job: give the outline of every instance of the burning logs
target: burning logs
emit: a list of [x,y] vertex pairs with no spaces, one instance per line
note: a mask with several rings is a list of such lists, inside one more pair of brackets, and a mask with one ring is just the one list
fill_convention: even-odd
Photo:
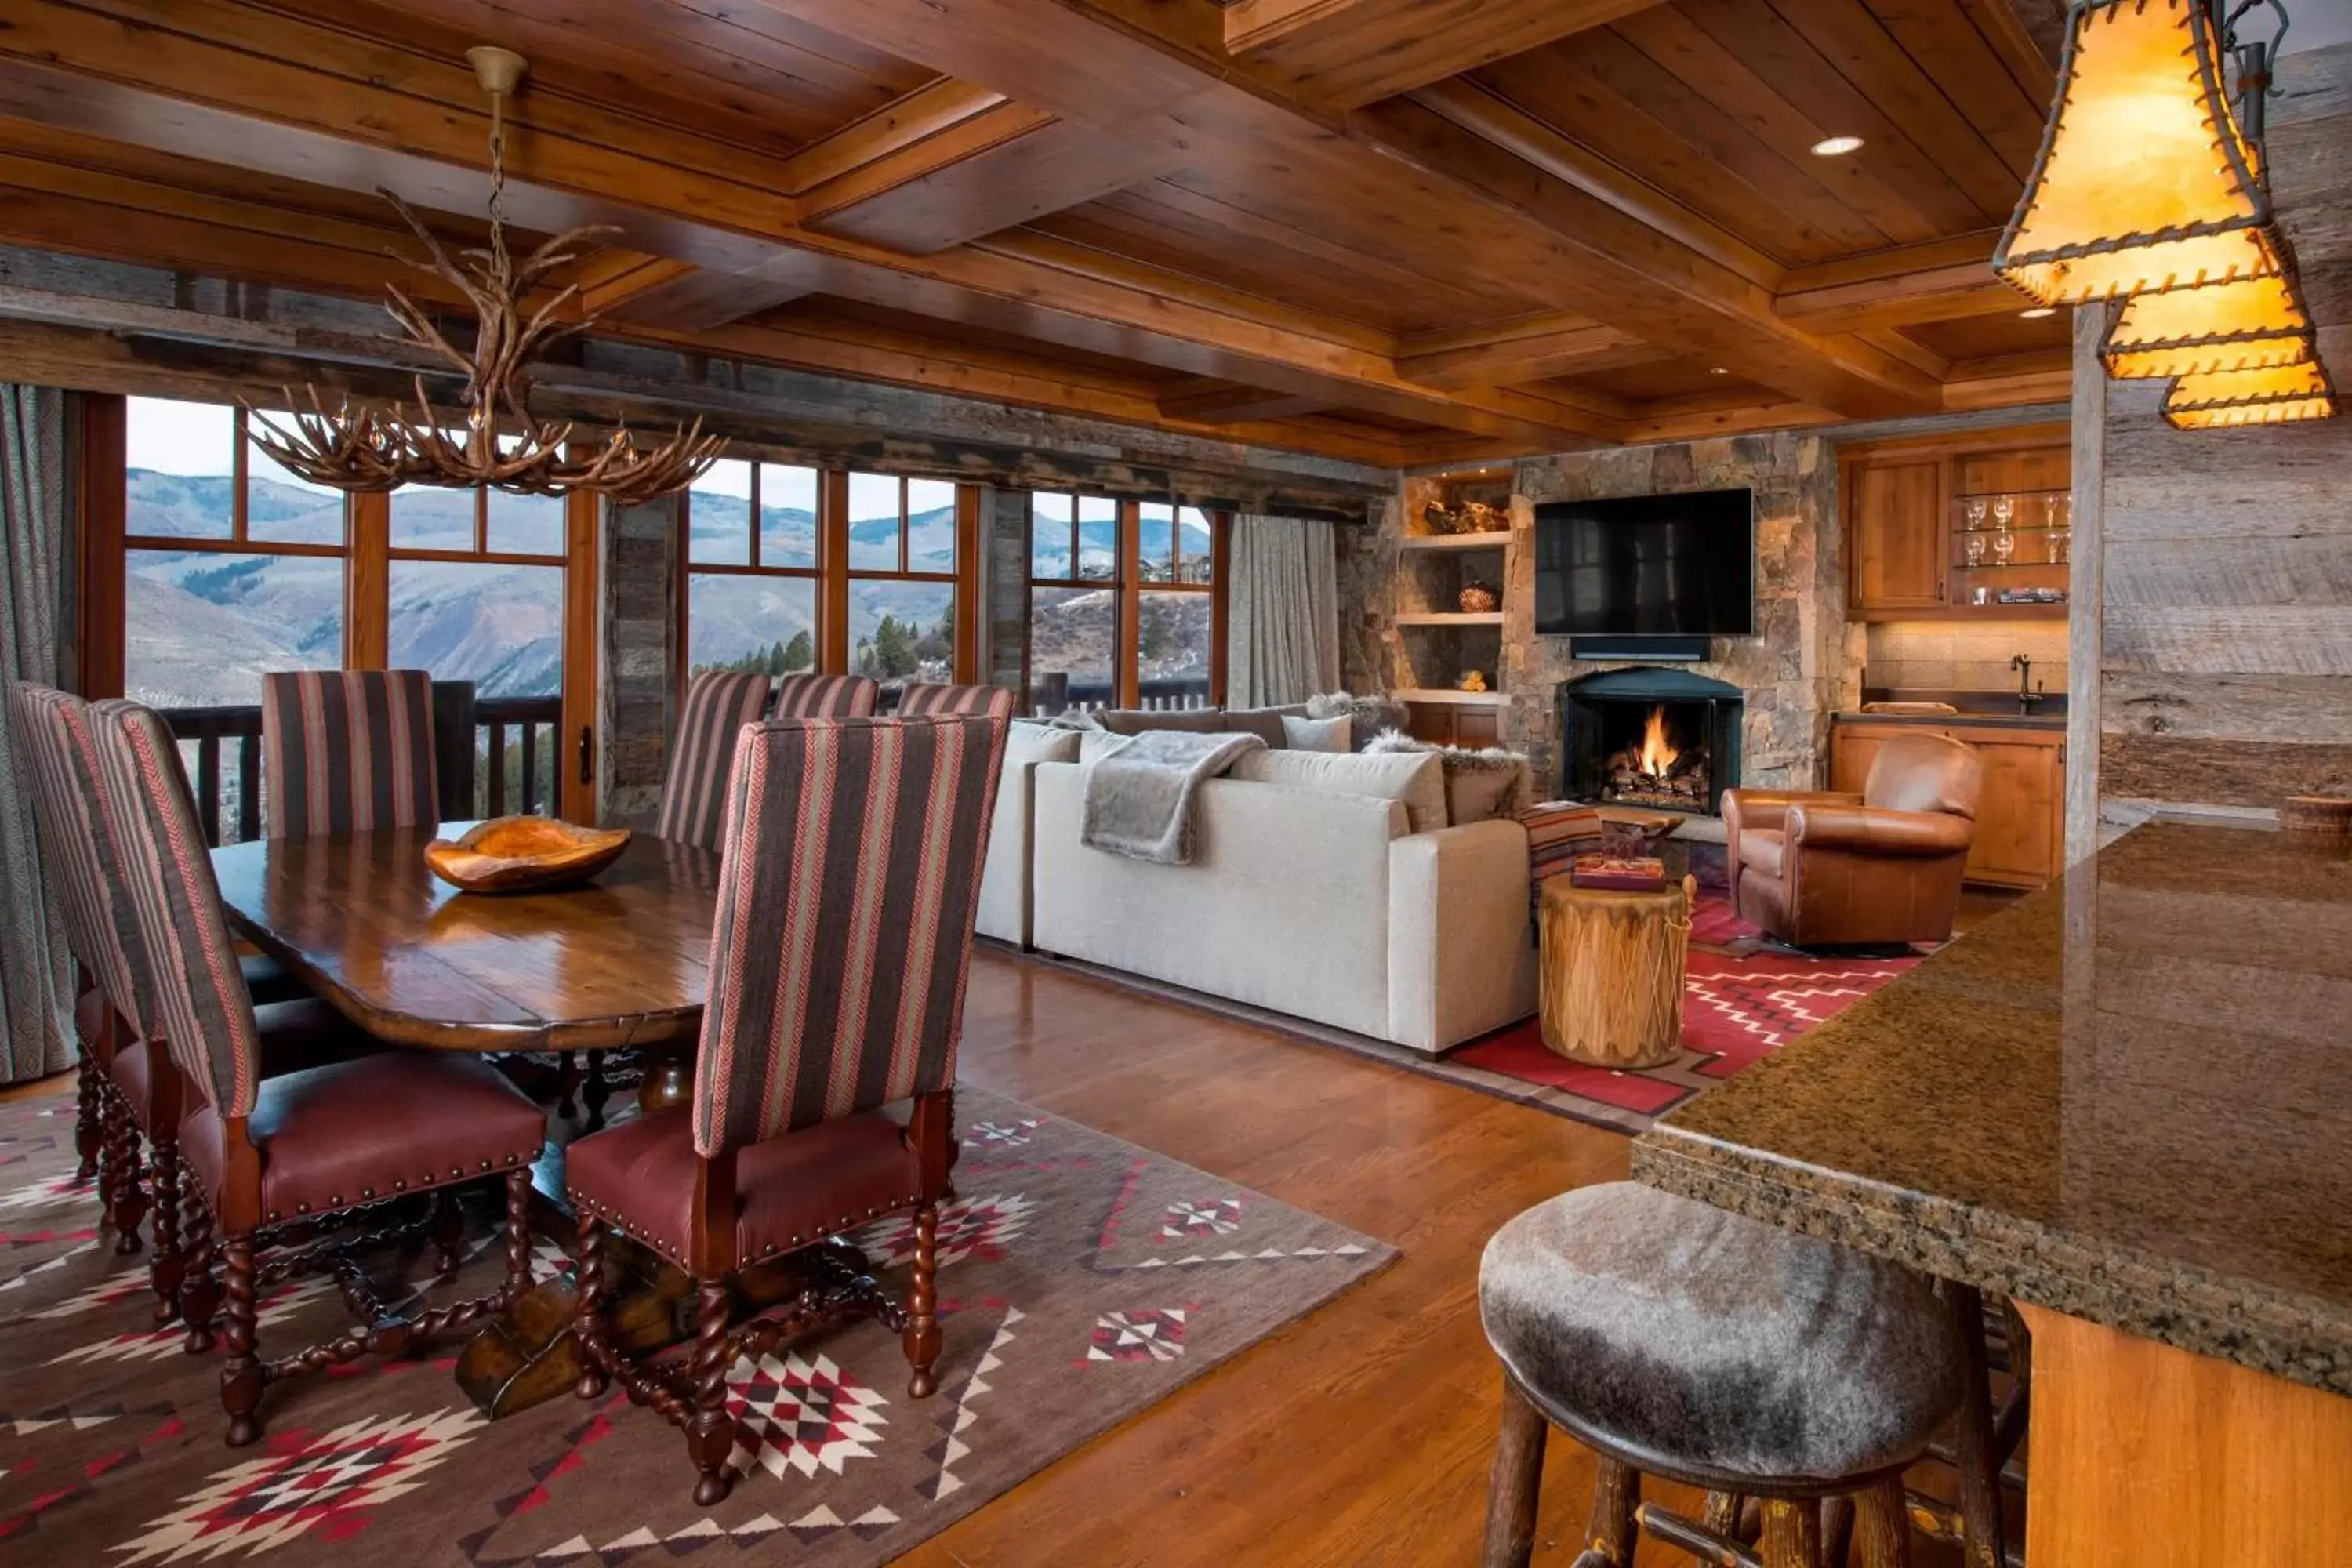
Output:
[[1605,799],[1705,809],[1709,795],[1710,759],[1705,746],[1675,746],[1671,737],[1663,706],[1652,709],[1640,742],[1611,754],[1604,763]]

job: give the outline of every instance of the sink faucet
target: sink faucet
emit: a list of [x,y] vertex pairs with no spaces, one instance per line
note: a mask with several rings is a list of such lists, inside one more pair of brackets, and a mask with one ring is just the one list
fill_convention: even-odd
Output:
[[2010,667],[2020,671],[2020,684],[2017,695],[2021,713],[2031,716],[2044,700],[2044,693],[2039,689],[2029,689],[2032,661],[2029,656],[2020,653],[2012,656]]

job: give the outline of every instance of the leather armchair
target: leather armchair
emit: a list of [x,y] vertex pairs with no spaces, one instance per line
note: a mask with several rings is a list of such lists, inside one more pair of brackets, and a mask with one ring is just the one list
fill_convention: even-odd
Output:
[[1958,908],[1982,782],[1982,763],[1974,747],[1940,735],[1898,734],[1881,744],[1862,794],[1733,789],[1724,795],[1727,864],[1736,910],[1741,918],[1797,946],[1898,943],[1948,941]]

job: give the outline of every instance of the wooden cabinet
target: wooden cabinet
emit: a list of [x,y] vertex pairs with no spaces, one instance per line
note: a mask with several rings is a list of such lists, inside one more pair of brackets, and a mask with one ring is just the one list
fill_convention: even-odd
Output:
[[1838,722],[1832,729],[1831,789],[1860,794],[1879,748],[1895,734],[1922,732],[1947,735],[1976,746],[1984,763],[1984,781],[1966,874],[1970,881],[2021,888],[2038,887],[2063,869],[2065,743],[2063,731],[1969,724],[1964,717],[1942,723],[1897,724]]
[[1431,743],[1481,749],[1499,743],[1499,710],[1493,706],[1413,700],[1408,703],[1409,715],[1408,729],[1413,738]]
[[1852,468],[1848,506],[1852,603],[1860,609],[1890,611],[1937,608],[1945,604],[1946,473],[1943,459],[1934,458],[1861,463]]
[[[2034,426],[1974,435],[1860,445],[1842,453],[1841,468],[1849,615],[1862,620],[1957,619],[2063,619],[2068,612],[2062,596],[2068,584],[2070,451],[2063,426]],[[2006,602],[2039,595],[2054,602]]]

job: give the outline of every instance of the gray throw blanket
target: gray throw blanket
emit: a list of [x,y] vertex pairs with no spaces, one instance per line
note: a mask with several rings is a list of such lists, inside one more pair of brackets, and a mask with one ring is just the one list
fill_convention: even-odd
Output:
[[1087,769],[1081,837],[1082,845],[1132,858],[1163,864],[1190,865],[1195,852],[1195,797],[1201,782],[1223,773],[1245,752],[1265,747],[1264,740],[1254,734],[1145,730],[1099,759]]

